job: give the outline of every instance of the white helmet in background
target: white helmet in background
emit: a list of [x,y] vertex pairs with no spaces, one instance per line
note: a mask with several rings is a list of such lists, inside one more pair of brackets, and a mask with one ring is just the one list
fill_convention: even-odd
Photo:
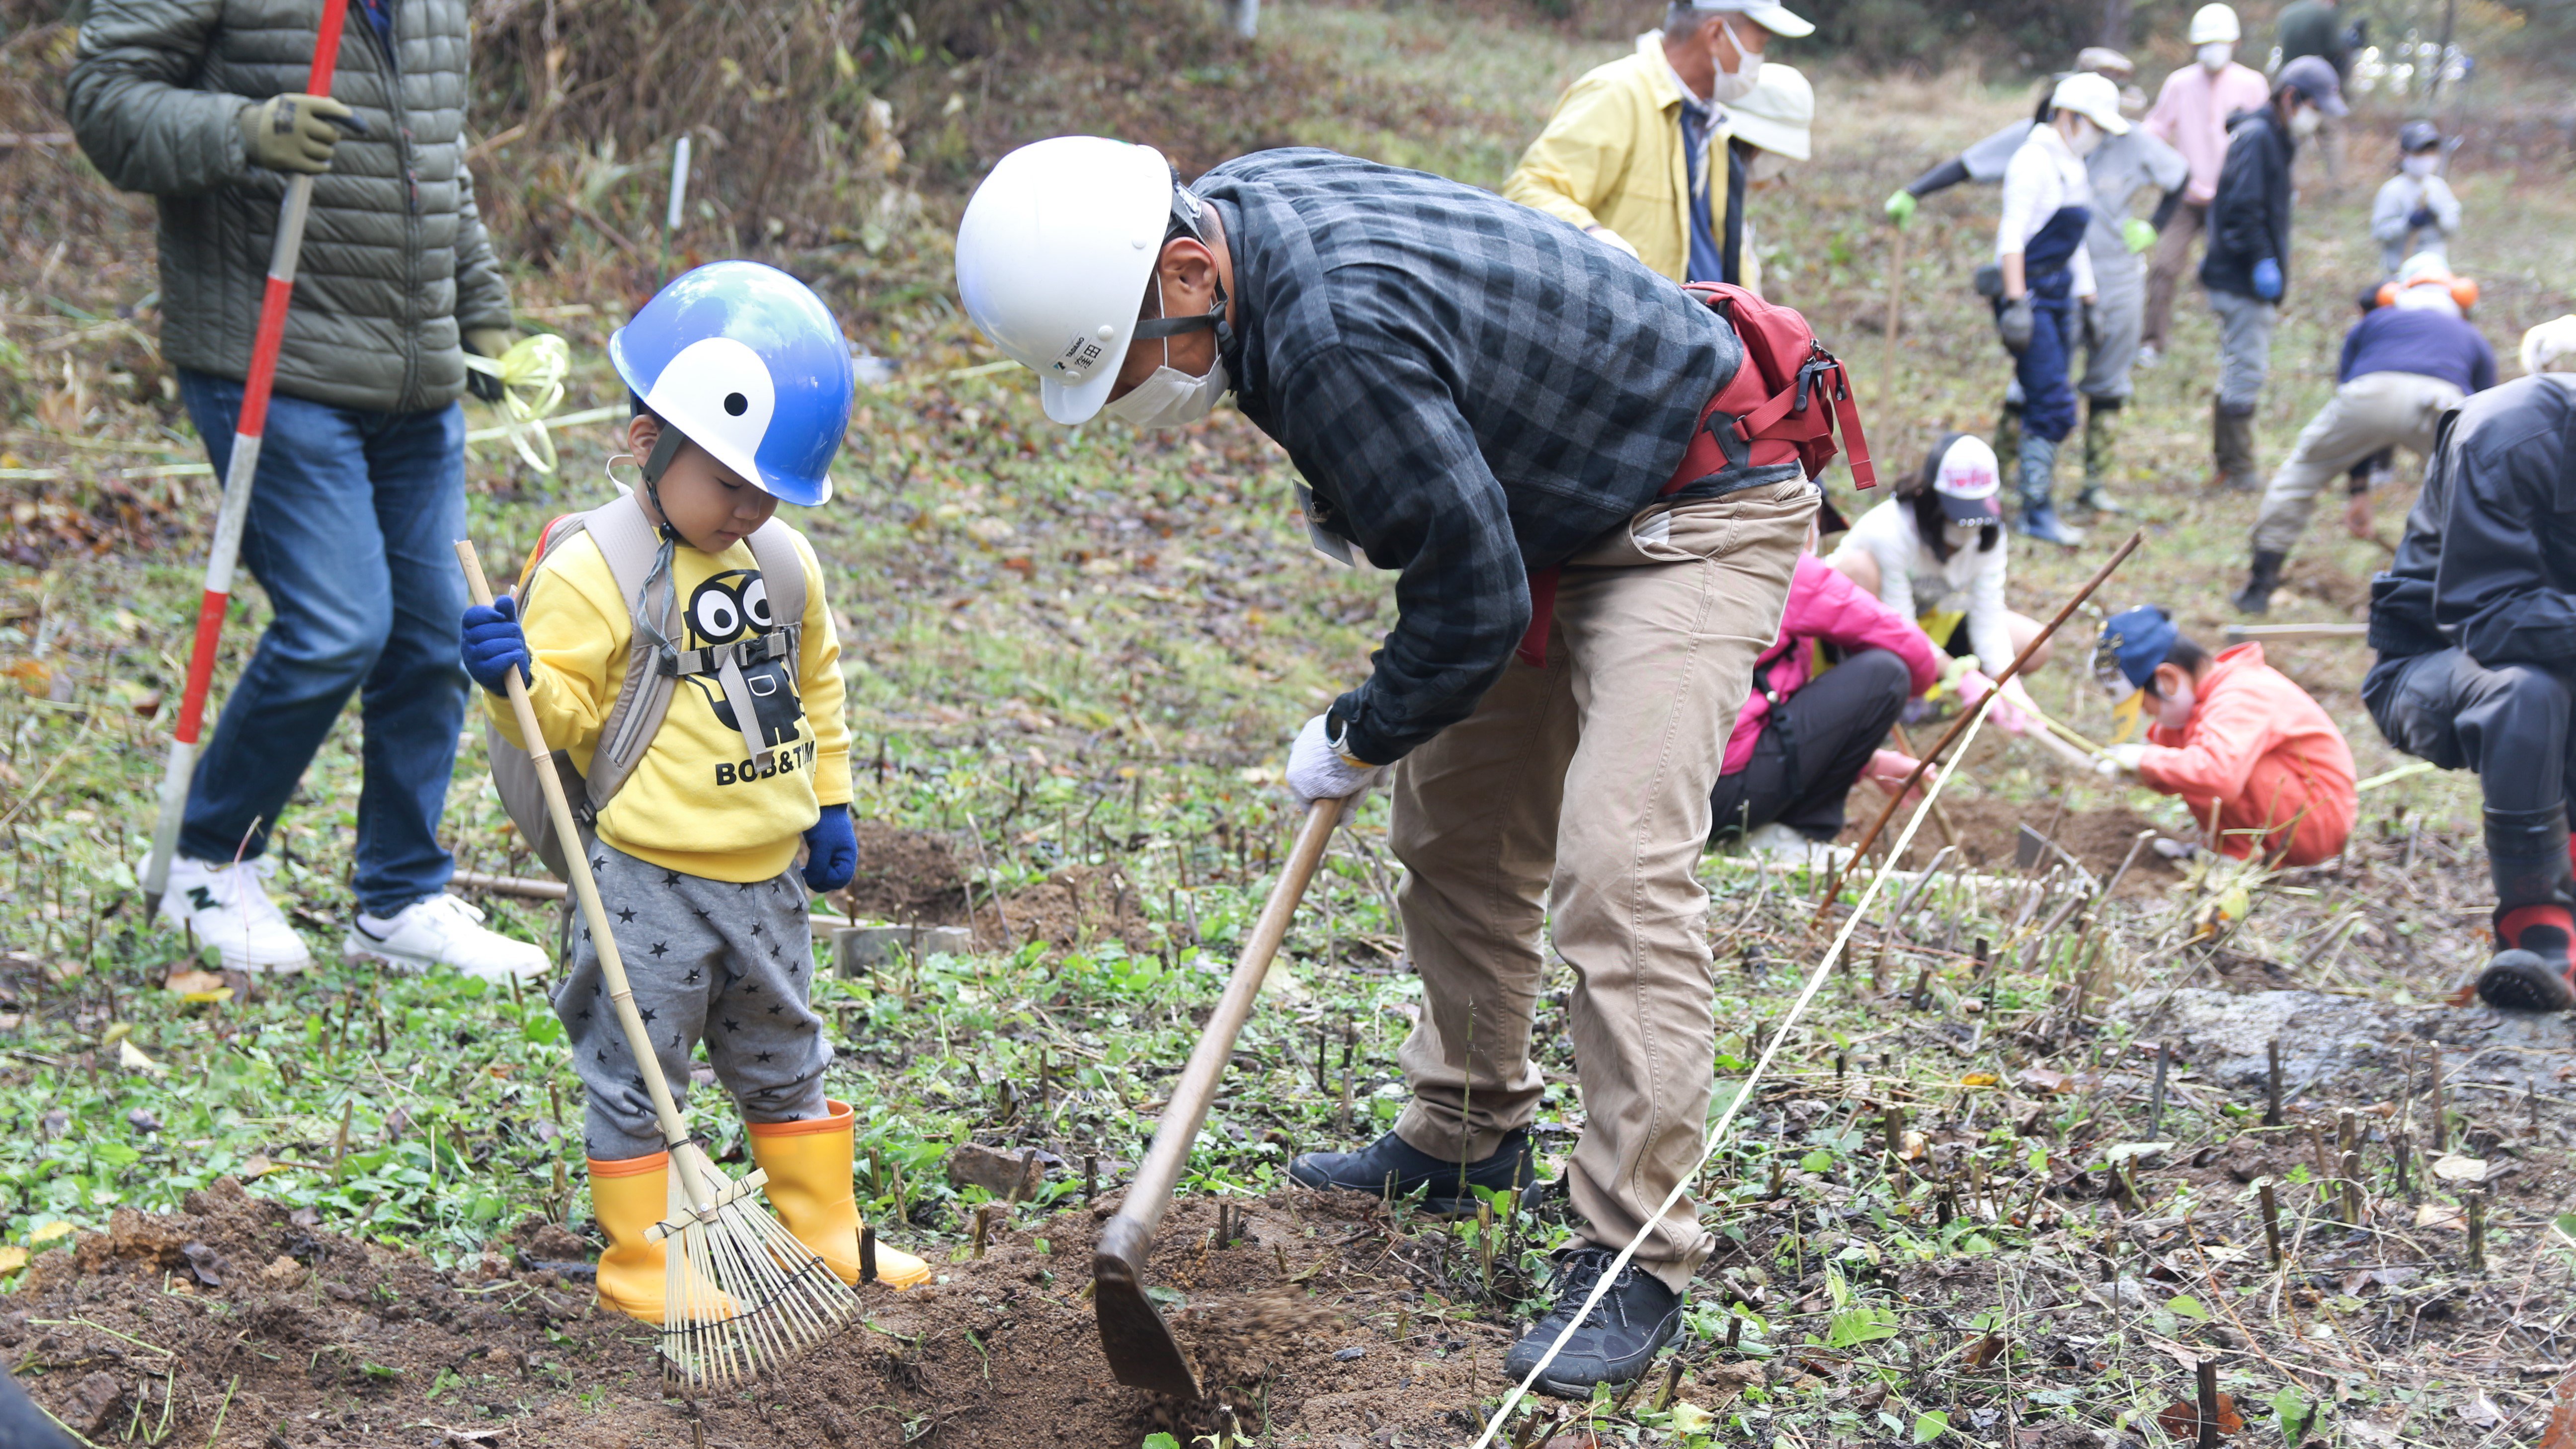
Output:
[[1788,64],[1765,61],[1752,91],[1725,106],[1729,135],[1756,147],[1799,162],[1811,159],[1811,127],[1816,110],[1813,87],[1801,71]]
[[2189,26],[2188,43],[2195,47],[2214,43],[2235,44],[2241,40],[2241,28],[2238,17],[2230,5],[2223,3],[2209,3],[2195,12]]
[[1057,423],[1071,425],[1090,420],[1104,405],[1136,330],[1143,301],[1174,212],[1176,187],[1170,163],[1154,148],[1097,137],[1065,136],[1032,143],[1005,155],[977,187],[964,213],[956,240],[956,283],[970,321],[1007,356],[1039,372],[1043,410]]

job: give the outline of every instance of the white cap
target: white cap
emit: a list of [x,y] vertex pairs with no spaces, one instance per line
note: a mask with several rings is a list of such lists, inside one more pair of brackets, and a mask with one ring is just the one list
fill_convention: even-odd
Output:
[[1792,12],[1776,0],[1676,0],[1675,8],[1686,9],[1701,15],[1741,13],[1776,35],[1793,39],[1809,36],[1815,31],[1812,23]]
[[1007,154],[979,184],[961,220],[954,252],[959,293],[971,322],[1007,355],[1040,373],[1043,409],[1053,421],[1070,425],[1087,421],[1105,404],[1129,346],[1175,203],[1173,175],[1163,155],[1149,147],[1095,137],[1064,136],[1032,143]]
[[1971,433],[1958,437],[1942,455],[1933,484],[1946,518],[1953,523],[1982,526],[2001,522],[2001,511],[1998,499],[2000,472],[1996,454],[1989,443]]
[[2053,110],[2066,111],[2090,119],[2108,135],[2124,135],[2130,128],[2129,122],[2120,114],[2119,86],[2109,78],[2094,72],[2084,71],[2071,74],[2059,81],[2052,94],[2050,103]]
[[2213,43],[2235,44],[2241,40],[2241,27],[2235,11],[2226,3],[2211,3],[2204,5],[2193,14],[2188,33],[2188,43],[2195,47]]
[[2555,319],[2535,326],[2525,333],[2520,346],[2520,358],[2526,374],[2576,372],[2576,315],[2563,315]]
[[1726,103],[1729,136],[1756,147],[1801,162],[1811,158],[1811,128],[1816,110],[1813,86],[1799,70],[1787,64],[1765,61],[1753,90],[1738,100]]

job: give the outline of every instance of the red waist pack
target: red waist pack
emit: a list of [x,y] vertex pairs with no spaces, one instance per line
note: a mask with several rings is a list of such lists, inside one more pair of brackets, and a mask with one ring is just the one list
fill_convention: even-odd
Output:
[[[1875,472],[1846,366],[1822,345],[1801,313],[1769,302],[1738,285],[1692,282],[1684,290],[1720,315],[1741,340],[1745,356],[1733,376],[1703,407],[1686,453],[1657,496],[1669,496],[1703,483],[1727,484],[1742,476],[1795,461],[1806,478],[1814,480],[1837,455],[1836,429],[1849,451],[1849,465],[1858,489],[1874,487]],[[1559,570],[1554,566],[1529,575],[1532,619],[1515,655],[1532,666],[1543,666]]]

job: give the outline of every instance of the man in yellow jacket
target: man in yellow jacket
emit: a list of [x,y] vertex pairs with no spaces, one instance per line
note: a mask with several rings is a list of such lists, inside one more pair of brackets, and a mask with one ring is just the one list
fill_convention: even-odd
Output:
[[1677,281],[1742,281],[1741,177],[1730,173],[1726,106],[1754,90],[1769,36],[1803,37],[1814,27],[1774,0],[1672,0],[1662,32],[1641,36],[1635,53],[1591,70],[1571,85],[1503,188],[1504,195],[1562,219]]

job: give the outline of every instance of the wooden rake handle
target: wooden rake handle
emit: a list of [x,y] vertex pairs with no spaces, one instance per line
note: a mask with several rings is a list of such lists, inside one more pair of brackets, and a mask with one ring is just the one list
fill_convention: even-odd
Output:
[[[583,841],[519,670],[511,669],[505,682],[521,741],[533,764],[558,841],[564,842],[571,887],[579,903],[599,959],[602,974],[666,1142],[676,1150],[688,1142],[686,1124],[673,1099],[650,1036],[634,1002],[632,990],[584,849]],[[471,540],[457,540],[454,547],[475,604],[488,607],[495,601]],[[678,1174],[694,1208],[702,1212],[717,1206],[700,1172],[682,1172]]]

